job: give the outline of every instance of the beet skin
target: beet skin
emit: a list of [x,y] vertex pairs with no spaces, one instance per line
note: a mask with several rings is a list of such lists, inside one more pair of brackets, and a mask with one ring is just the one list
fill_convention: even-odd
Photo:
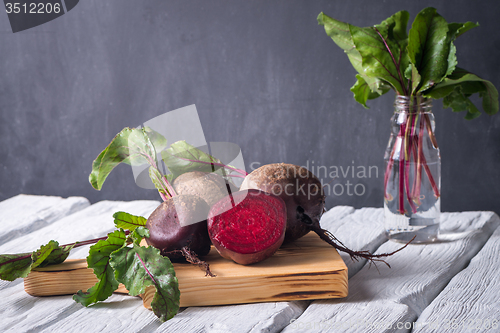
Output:
[[206,202],[198,196],[185,194],[172,197],[165,201],[157,207],[149,217],[147,221],[146,226],[150,233],[150,237],[145,239],[148,244],[160,249],[162,255],[166,256],[173,260],[184,257],[180,251],[185,246],[199,256],[203,256],[209,253],[211,243],[208,236],[207,225],[207,217],[209,208]]
[[176,178],[172,184],[176,193],[179,194],[188,194],[197,195],[207,202],[208,206],[210,207],[215,203],[228,194],[228,191],[225,180],[219,175],[214,173],[206,173],[198,171],[191,171],[183,174]]
[[284,200],[286,204],[287,214],[287,226],[285,239],[284,243],[293,241],[307,234],[311,229],[312,224],[319,226],[319,221],[324,211],[325,201],[322,185],[318,178],[306,168],[291,164],[279,163],[264,165],[247,175],[239,190],[256,189],[278,196]]

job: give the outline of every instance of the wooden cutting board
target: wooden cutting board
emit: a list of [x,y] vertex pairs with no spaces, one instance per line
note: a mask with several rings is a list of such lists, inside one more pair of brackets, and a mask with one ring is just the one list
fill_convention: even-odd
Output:
[[[174,264],[181,294],[180,307],[283,301],[339,298],[346,297],[348,292],[348,275],[347,268],[340,256],[334,248],[324,242],[313,232],[300,239],[279,249],[272,257],[257,264],[243,266],[221,257],[214,248],[204,259],[210,264],[211,271],[218,276],[208,278],[199,267],[190,264],[178,263]],[[24,285],[26,293],[35,296],[43,296],[73,294],[80,290],[86,290],[98,282],[91,269],[87,268],[86,259],[77,260],[68,260],[62,264],[36,269],[25,278]],[[148,307],[155,292],[154,288],[149,288],[143,296],[144,304]],[[122,284],[116,292],[128,293]]]

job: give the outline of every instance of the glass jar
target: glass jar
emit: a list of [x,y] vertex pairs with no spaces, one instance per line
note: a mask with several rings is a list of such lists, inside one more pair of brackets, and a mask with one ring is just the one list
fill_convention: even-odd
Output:
[[437,240],[439,231],[440,207],[440,189],[441,167],[440,154],[434,133],[435,123],[432,108],[431,100],[418,96],[409,97],[397,95],[394,102],[395,111],[391,119],[391,134],[385,154],[386,169],[384,177],[384,205],[385,227],[388,238],[397,241],[406,243],[414,237],[413,243],[425,243]]

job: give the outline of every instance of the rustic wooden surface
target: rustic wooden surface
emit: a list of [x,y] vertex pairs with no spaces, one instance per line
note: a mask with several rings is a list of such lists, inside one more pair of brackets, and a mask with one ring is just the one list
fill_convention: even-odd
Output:
[[[354,262],[346,255],[340,253],[349,269],[349,296],[343,299],[331,300],[275,302],[220,306],[187,307],[168,322],[160,323],[152,312],[144,308],[140,298],[116,294],[103,303],[86,308],[74,302],[70,296],[34,297],[24,293],[22,279],[12,282],[0,281],[0,331],[9,332],[258,332],[500,332],[494,321],[500,319],[500,284],[499,280],[500,220],[496,214],[489,212],[467,212],[463,213],[443,213],[443,227],[451,231],[446,238],[454,241],[425,245],[411,245],[403,251],[388,259],[391,269],[380,263],[375,267],[363,261]],[[121,210],[147,217],[159,203],[154,201],[115,202],[105,201],[90,205],[85,198],[66,198],[20,195],[0,202],[1,224],[8,235],[0,236],[0,253],[14,253],[29,251],[52,239],[65,243],[101,236],[113,229],[112,213]],[[378,253],[394,251],[400,244],[387,241],[383,231],[383,209],[367,208],[355,210],[351,207],[338,206],[324,214],[321,223],[350,248],[374,251]],[[73,252],[70,258],[84,258],[89,247],[82,247]]]
[[[347,268],[338,253],[315,234],[311,233],[293,243],[282,246],[270,259],[251,265],[240,265],[224,258],[213,248],[204,259],[216,277],[207,277],[199,267],[188,263],[173,263],[181,294],[180,307],[195,306],[221,305],[301,300],[342,298],[347,296]],[[73,294],[91,287],[98,281],[91,268],[87,268],[86,260],[69,259],[61,264],[38,268],[29,274],[24,280],[25,291],[32,296],[49,296]],[[150,304],[156,290],[153,288],[148,298]]]
[[500,274],[500,228],[497,228],[478,254],[471,260],[469,266],[454,276],[445,288],[420,315],[416,323],[414,332],[424,333],[431,332],[441,332],[444,326],[457,331],[482,332],[500,332],[500,305],[499,296],[500,284],[499,280]]

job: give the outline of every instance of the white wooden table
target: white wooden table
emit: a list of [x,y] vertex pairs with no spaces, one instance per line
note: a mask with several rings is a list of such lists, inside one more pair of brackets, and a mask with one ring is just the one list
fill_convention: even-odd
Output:
[[[139,298],[115,294],[106,301],[87,308],[73,301],[71,296],[33,297],[24,292],[22,278],[12,282],[0,281],[0,331],[7,332],[332,332],[500,332],[500,218],[493,212],[442,213],[442,227],[454,232],[447,237],[457,240],[428,245],[410,245],[403,251],[386,260],[393,268],[381,264],[369,267],[364,261],[354,262],[346,255],[341,254],[349,269],[349,294],[348,298],[316,301],[302,301],[185,308],[170,321],[161,323],[152,312],[144,308]],[[62,198],[56,197],[20,195],[0,202],[0,254],[32,251],[53,238],[61,244],[103,236],[114,228],[112,214],[120,210],[147,217],[160,202],[154,201],[139,201],[127,202],[105,201],[90,205],[87,199],[79,197]],[[324,214],[321,224],[350,248],[381,253],[394,251],[401,245],[387,240],[383,231],[383,210],[374,208],[355,209],[340,205]],[[73,250],[69,258],[86,258],[88,246]]]

